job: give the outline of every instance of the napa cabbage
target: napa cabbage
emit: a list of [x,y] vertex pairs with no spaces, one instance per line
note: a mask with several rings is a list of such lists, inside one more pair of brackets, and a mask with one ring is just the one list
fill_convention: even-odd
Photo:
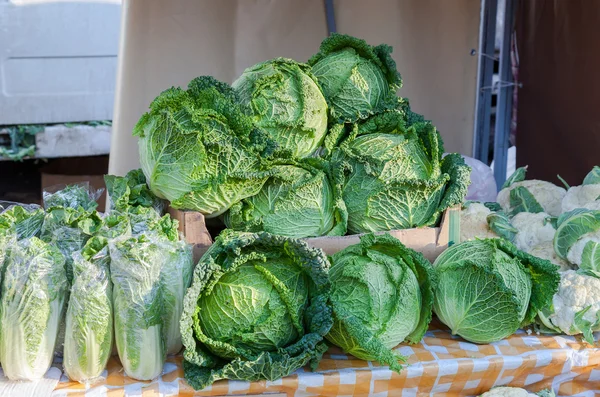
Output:
[[112,351],[113,331],[112,283],[110,279],[110,257],[108,252],[107,239],[100,237],[93,237],[87,243],[83,249],[73,254],[73,262],[74,276],[66,313],[66,324],[63,357],[63,363],[66,374],[72,380],[80,382],[92,381],[100,376],[104,370]]
[[403,112],[388,111],[351,126],[351,132],[332,153],[331,162],[334,169],[334,176],[342,191],[342,196],[348,210],[348,230],[353,233],[373,232],[435,225],[444,210],[463,201],[470,181],[470,169],[459,154],[450,154],[442,158],[443,145],[440,137],[434,126],[427,122],[420,122],[406,128]]
[[426,331],[432,315],[434,275],[432,266],[421,254],[406,247],[398,240],[387,234],[378,236],[369,234],[361,237],[360,244],[350,246],[331,257],[330,277],[332,286],[331,295],[334,317],[333,327],[326,337],[331,343],[340,347],[346,352],[364,360],[375,360],[388,365],[394,370],[400,372],[402,366],[398,363],[404,359],[390,350],[403,342],[418,343]]
[[276,146],[266,133],[254,126],[251,118],[243,114],[232,88],[210,77],[200,77],[191,81],[187,90],[172,88],[161,93],[150,105],[150,111],[141,117],[132,133],[139,138],[139,150],[141,165],[151,191],[157,196],[168,200],[173,208],[202,212],[207,218],[219,216],[240,200],[258,193],[269,175],[262,160],[275,150]]
[[57,248],[40,240],[36,237],[21,240],[11,245],[7,252],[3,267],[2,294],[0,301],[0,360],[5,376],[12,380],[34,380],[41,379],[52,364],[59,326],[63,313],[68,285],[65,270],[65,260]]
[[449,327],[452,333],[474,343],[489,343],[503,339],[514,333],[519,327],[531,324],[539,311],[551,304],[553,295],[558,289],[560,279],[556,266],[549,262],[519,251],[514,245],[503,239],[487,239],[470,241],[451,246],[438,257],[434,263],[434,267],[437,278],[435,290],[434,311],[440,320]]
[[334,33],[323,41],[319,52],[312,57],[308,62],[312,67],[312,72],[316,77],[329,106],[330,121],[334,123],[353,122],[395,107],[397,103],[396,92],[402,85],[401,77],[396,68],[396,64],[390,55],[392,50],[390,46],[383,44],[374,47],[369,45],[365,41],[351,36]]
[[296,238],[315,237],[326,235],[344,235],[346,231],[347,216],[344,204],[338,186],[331,181],[329,163],[316,158],[297,161],[280,161],[273,164],[274,174],[266,183],[258,194],[246,199],[232,207],[225,219],[227,226],[235,230],[255,232],[264,231],[274,234]]
[[257,126],[265,130],[279,145],[283,150],[287,150],[294,157],[299,158],[311,155],[321,144],[327,131],[327,103],[308,65],[295,62],[290,59],[278,58],[257,64],[245,70],[241,76],[233,83],[233,87],[239,96],[241,103],[247,107]]
[[181,330],[184,346],[184,369],[187,382],[196,389],[203,389],[219,379],[227,379],[251,381],[279,379],[310,363],[315,367],[327,347],[323,339],[332,326],[332,313],[328,302],[330,285],[328,276],[329,262],[322,250],[311,248],[304,242],[263,232],[254,234],[226,230],[218,236],[196,267],[192,284],[185,297],[183,314],[181,320]]

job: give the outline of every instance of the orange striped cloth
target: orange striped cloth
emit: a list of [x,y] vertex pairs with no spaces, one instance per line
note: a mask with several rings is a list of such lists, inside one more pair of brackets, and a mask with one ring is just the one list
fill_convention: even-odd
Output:
[[[291,376],[275,381],[246,382],[236,381],[221,381],[202,391],[194,391],[184,380],[181,357],[168,358],[164,373],[159,379],[148,382],[136,381],[125,376],[116,356],[109,363],[104,380],[88,388],[63,377],[54,392],[53,397],[75,397],[168,396],[172,395],[193,396],[257,395],[265,393],[276,393],[289,397],[320,396],[370,396],[379,397],[431,395],[436,396],[463,396],[478,395],[497,385],[509,385],[535,391],[551,388],[560,396],[575,396],[590,397],[600,395],[600,341],[594,346],[588,345],[578,337],[529,335],[522,330],[506,340],[488,345],[475,345],[453,336],[439,324],[433,324],[420,344],[409,346],[401,345],[396,349],[408,359],[408,366],[399,374],[391,371],[385,366],[347,356],[338,348],[331,348],[323,358],[316,373],[301,369]],[[596,340],[600,339],[600,334],[596,334]]]

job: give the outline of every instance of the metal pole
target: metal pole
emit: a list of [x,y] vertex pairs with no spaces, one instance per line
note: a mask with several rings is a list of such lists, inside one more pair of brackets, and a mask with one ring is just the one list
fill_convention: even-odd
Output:
[[327,24],[328,30],[330,35],[336,32],[335,14],[333,0],[325,0],[325,5]]
[[506,0],[505,16],[503,38],[500,55],[498,102],[495,128],[494,151],[494,173],[497,185],[501,187],[506,179],[507,156],[509,141],[509,135],[511,126],[512,106],[512,102],[514,85],[511,62],[511,39],[513,32],[517,0]]
[[487,164],[489,159],[490,121],[492,90],[491,88],[493,79],[495,44],[496,24],[498,0],[482,0],[481,7],[480,43],[478,53],[479,60],[478,65],[478,79],[476,105],[474,137],[473,157]]

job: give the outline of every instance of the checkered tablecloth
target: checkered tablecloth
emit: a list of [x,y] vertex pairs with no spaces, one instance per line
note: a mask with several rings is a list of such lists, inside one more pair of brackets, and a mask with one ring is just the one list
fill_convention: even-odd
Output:
[[[334,348],[326,354],[317,371],[300,370],[288,377],[274,382],[265,381],[257,382],[221,381],[202,391],[195,392],[184,380],[181,357],[169,358],[162,376],[157,380],[149,382],[139,382],[125,377],[117,358],[111,359],[106,372],[106,380],[92,387],[86,387],[63,378],[54,391],[53,397],[98,396],[118,397],[123,396],[167,396],[171,395],[190,396],[255,395],[265,393],[278,393],[287,397],[322,396],[373,396],[380,397],[432,395],[446,396],[451,395],[478,395],[496,385],[506,385],[522,387],[534,392],[551,387],[559,396],[600,396],[600,342],[590,346],[577,337],[529,335],[522,330],[506,340],[488,345],[475,345],[453,336],[439,324],[433,324],[421,343],[410,346],[399,346],[398,351],[409,358],[408,365],[401,374],[390,371],[387,367],[353,358]],[[598,332],[595,340],[600,339]]]

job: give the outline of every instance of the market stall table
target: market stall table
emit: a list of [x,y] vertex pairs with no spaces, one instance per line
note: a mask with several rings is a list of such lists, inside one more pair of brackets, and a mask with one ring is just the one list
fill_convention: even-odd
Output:
[[[53,397],[96,396],[114,397],[127,395],[146,396],[170,395],[193,396],[258,395],[265,393],[273,393],[286,396],[375,396],[382,397],[404,395],[478,395],[497,385],[509,385],[535,391],[551,388],[560,396],[573,396],[590,397],[600,394],[600,342],[591,347],[578,337],[535,335],[521,331],[505,340],[488,345],[474,345],[451,335],[445,327],[434,321],[421,343],[410,346],[401,345],[396,351],[408,357],[408,365],[400,375],[378,364],[356,359],[346,355],[336,348],[331,348],[325,355],[317,371],[299,370],[293,375],[277,381],[244,382],[238,381],[220,381],[201,391],[195,391],[185,382],[181,356],[169,358],[160,379],[149,382],[136,381],[125,376],[117,358],[113,356],[108,365],[106,381],[87,387],[63,377],[53,393]],[[600,340],[600,333],[596,333],[596,341]]]

